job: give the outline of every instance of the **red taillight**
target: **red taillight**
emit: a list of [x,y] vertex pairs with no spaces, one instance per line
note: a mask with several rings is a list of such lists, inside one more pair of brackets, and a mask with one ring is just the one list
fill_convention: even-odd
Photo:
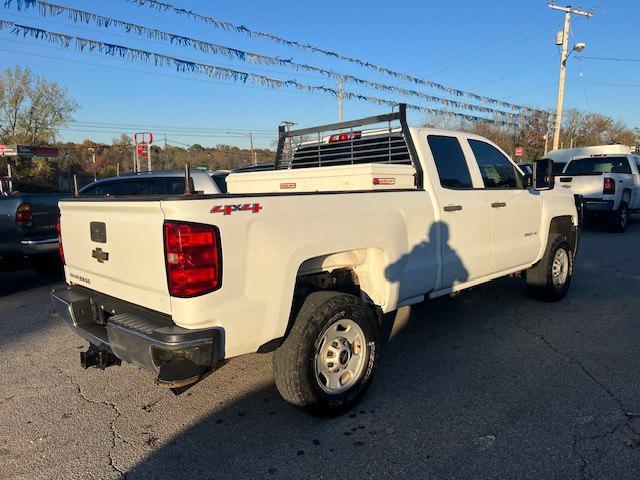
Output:
[[173,297],[190,297],[205,294],[220,288],[222,281],[222,267],[221,248],[219,230],[214,226],[175,222],[165,222],[164,227],[165,255],[169,292]]
[[341,142],[352,140],[360,139],[361,137],[361,132],[352,132],[348,133],[343,133],[331,135],[329,138],[328,143]]
[[19,205],[17,210],[15,219],[18,226],[32,226],[32,217],[31,206],[27,203]]
[[615,181],[613,178],[605,177],[604,180],[603,190],[603,194],[615,194]]
[[67,264],[65,262],[63,246],[62,242],[61,221],[61,217],[59,216],[57,220],[57,223],[56,228],[58,236],[59,244],[59,254],[63,265]]

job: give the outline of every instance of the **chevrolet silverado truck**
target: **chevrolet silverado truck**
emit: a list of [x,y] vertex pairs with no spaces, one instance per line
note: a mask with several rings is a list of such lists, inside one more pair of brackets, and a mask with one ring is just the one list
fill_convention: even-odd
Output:
[[634,155],[608,154],[606,155],[595,155],[570,160],[559,177],[559,182],[562,187],[572,192],[578,199],[586,220],[596,217],[603,217],[607,220],[612,231],[621,233],[626,230],[630,212],[640,210],[640,156]]
[[28,263],[40,274],[50,275],[61,274],[62,267],[58,253],[59,243],[56,226],[59,215],[58,201],[65,196],[56,194],[13,194],[0,197],[0,269],[7,270],[15,270]]
[[371,384],[381,352],[383,319],[398,308],[452,293],[521,271],[534,297],[553,302],[564,298],[571,282],[577,243],[577,212],[573,197],[564,189],[553,189],[552,161],[537,161],[532,177],[526,176],[500,148],[481,136],[408,126],[404,104],[396,112],[363,119],[288,132],[281,128],[276,159],[272,170],[229,174],[226,195],[180,195],[142,198],[76,197],[61,201],[61,234],[67,285],[51,291],[55,315],[92,344],[81,356],[83,366],[105,367],[127,361],[153,372],[159,385],[181,390],[201,379],[230,358],[249,353],[274,352],[273,365],[276,387],[287,402],[320,415],[339,415],[358,402]]

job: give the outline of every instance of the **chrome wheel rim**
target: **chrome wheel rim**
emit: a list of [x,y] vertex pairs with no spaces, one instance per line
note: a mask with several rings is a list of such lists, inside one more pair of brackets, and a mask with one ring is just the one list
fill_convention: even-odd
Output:
[[552,281],[555,288],[561,288],[565,283],[568,277],[570,265],[568,252],[562,248],[561,248],[556,251],[553,261],[552,268]]
[[368,349],[363,331],[357,323],[349,319],[343,319],[331,325],[324,333],[316,352],[315,361],[315,370],[317,382],[324,391],[331,394],[338,394],[347,390],[357,383],[364,371]]
[[626,226],[628,219],[628,212],[626,208],[623,208],[620,214],[620,222],[622,227]]

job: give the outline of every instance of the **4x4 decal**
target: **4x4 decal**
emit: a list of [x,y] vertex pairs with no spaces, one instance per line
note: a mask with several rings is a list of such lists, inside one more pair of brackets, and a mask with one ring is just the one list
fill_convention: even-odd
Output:
[[258,213],[262,210],[262,206],[258,203],[254,203],[252,204],[247,204],[225,205],[217,205],[212,208],[210,213],[222,213],[225,215],[229,215],[235,212],[244,212],[249,211],[253,213]]

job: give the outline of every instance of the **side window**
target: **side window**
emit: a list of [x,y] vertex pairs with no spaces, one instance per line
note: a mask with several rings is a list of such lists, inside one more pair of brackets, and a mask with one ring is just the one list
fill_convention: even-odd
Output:
[[162,195],[183,194],[185,189],[185,181],[183,177],[156,177],[149,179],[149,195]]
[[472,188],[472,181],[466,160],[458,139],[455,137],[435,135],[429,135],[427,139],[430,149],[433,155],[440,180],[441,186],[445,188]]
[[469,139],[469,144],[476,158],[483,180],[485,188],[498,188],[513,189],[518,188],[517,173],[513,165],[501,152],[491,145],[482,141]]
[[121,195],[143,195],[148,194],[148,187],[146,179],[137,179],[135,180],[129,180],[121,182]]
[[121,190],[120,185],[116,182],[101,182],[84,190],[81,195],[94,195],[98,196],[111,195],[121,195]]

